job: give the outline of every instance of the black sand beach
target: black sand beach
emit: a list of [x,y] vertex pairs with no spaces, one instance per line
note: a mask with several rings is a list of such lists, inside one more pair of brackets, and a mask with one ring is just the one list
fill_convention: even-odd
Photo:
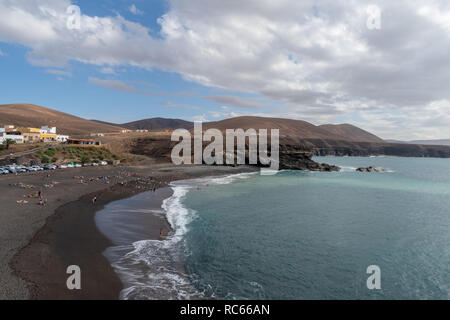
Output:
[[[29,242],[17,252],[10,261],[10,266],[14,271],[14,275],[25,281],[29,296],[21,298],[42,299],[117,299],[124,286],[103,254],[106,249],[114,244],[100,232],[95,223],[95,214],[110,202],[130,197],[136,194],[167,186],[170,181],[254,171],[255,168],[245,166],[239,167],[198,166],[175,167],[170,165],[155,167],[127,168],[135,175],[128,174],[108,186],[92,191],[92,187],[87,186],[82,193],[82,189],[78,191],[80,195],[78,199],[64,203],[57,207],[53,214],[50,213],[43,226],[37,230]],[[150,239],[159,239],[160,228],[169,231],[169,225],[164,217],[155,214],[145,216],[149,220],[145,224],[153,226],[148,230]],[[69,265],[79,265],[82,273],[82,290],[68,290],[66,284],[68,276],[66,270]],[[152,201],[161,203],[163,199],[155,197]],[[95,206],[92,202],[93,197],[98,197]],[[58,192],[63,192],[61,187]]]

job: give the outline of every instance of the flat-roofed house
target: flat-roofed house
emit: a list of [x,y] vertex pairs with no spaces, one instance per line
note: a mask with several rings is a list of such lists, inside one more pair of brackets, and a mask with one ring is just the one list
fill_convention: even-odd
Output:
[[7,140],[12,140],[16,143],[19,144],[23,144],[24,142],[24,138],[22,135],[14,134],[9,134],[4,132],[0,134],[0,143],[2,144]]
[[100,144],[98,143],[93,139],[68,139],[67,143],[68,142],[70,144],[87,145],[96,145]]
[[40,128],[41,132],[41,133],[56,134],[56,127],[53,127],[43,126]]
[[17,131],[21,132],[21,133],[24,137],[24,142],[27,143],[35,143],[40,142],[40,129],[36,128],[18,128]]
[[58,142],[66,142],[68,141],[70,137],[67,135],[57,135],[57,138],[56,138]]
[[40,136],[40,141],[43,142],[56,142],[57,140],[57,134],[47,133],[41,133]]

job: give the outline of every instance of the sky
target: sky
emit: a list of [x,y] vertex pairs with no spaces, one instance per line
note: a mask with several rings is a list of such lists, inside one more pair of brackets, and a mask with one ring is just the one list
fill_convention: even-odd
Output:
[[15,103],[33,103],[86,118],[122,123],[145,118],[162,117],[201,121],[213,121],[236,116],[249,115],[279,117],[305,120],[317,125],[327,123],[351,123],[387,139],[413,140],[450,138],[450,1],[446,0],[302,0],[130,0],[0,0],[0,104]]

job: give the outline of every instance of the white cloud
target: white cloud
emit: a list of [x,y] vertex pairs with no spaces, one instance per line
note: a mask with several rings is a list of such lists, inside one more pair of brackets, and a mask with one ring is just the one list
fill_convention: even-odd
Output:
[[[0,0],[0,41],[19,43],[31,48],[27,58],[31,64],[55,68],[76,61],[110,68],[132,66],[148,69],[155,68],[179,73],[186,79],[208,86],[239,92],[256,94],[285,106],[268,110],[268,114],[297,116],[317,122],[328,121],[350,121],[367,124],[378,134],[392,134],[394,138],[404,139],[414,134],[438,138],[444,135],[450,136],[450,126],[431,131],[428,122],[415,119],[418,114],[428,118],[434,113],[443,114],[446,107],[441,103],[430,109],[435,101],[450,101],[450,31],[449,27],[450,3],[444,0],[395,0],[325,0],[318,2],[287,0],[274,1],[264,0],[239,1],[235,0],[193,0],[187,1],[169,0],[169,11],[157,20],[161,27],[160,37],[152,37],[147,28],[118,16],[110,17],[94,17],[82,14],[80,30],[68,30],[66,26],[68,0],[15,1]],[[376,4],[382,9],[381,30],[370,30],[366,27],[367,5]],[[109,84],[130,92],[130,86],[123,87],[114,82]],[[235,100],[233,106],[250,106]]]
[[229,95],[216,95],[214,96],[209,96],[205,97],[205,98],[215,102],[232,106],[240,108],[251,109],[258,109],[263,108],[268,106],[268,104],[260,99],[261,98],[242,98],[237,96]]
[[162,104],[166,107],[170,107],[169,108],[173,107],[178,108],[182,108],[187,109],[196,110],[200,109],[198,107],[184,104],[179,104],[173,103],[169,101]]
[[72,73],[69,71],[60,70],[56,69],[46,69],[45,72],[51,74],[62,76],[68,76],[68,77],[72,76]]
[[191,119],[192,121],[201,122],[207,122],[209,121],[206,114],[202,114],[200,115],[192,116]]
[[110,80],[100,79],[92,77],[89,77],[89,82],[103,87],[120,91],[132,93],[138,93],[138,90],[134,87],[129,85],[122,81],[118,80]]
[[100,72],[104,74],[115,75],[117,74],[115,70],[113,69],[115,68],[108,67],[104,67],[100,69]]

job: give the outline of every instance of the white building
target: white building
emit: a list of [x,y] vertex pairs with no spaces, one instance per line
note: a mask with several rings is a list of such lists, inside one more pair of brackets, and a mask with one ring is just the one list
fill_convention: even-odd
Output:
[[57,137],[56,141],[61,142],[67,142],[70,137],[66,135],[57,135]]
[[42,126],[40,130],[41,130],[41,133],[46,134],[44,133],[52,134],[56,134],[56,127],[54,127]]
[[15,143],[19,144],[23,144],[24,142],[24,136],[20,135],[11,135],[4,133],[3,132],[0,136],[0,144],[5,143],[3,142],[9,139],[15,141]]

